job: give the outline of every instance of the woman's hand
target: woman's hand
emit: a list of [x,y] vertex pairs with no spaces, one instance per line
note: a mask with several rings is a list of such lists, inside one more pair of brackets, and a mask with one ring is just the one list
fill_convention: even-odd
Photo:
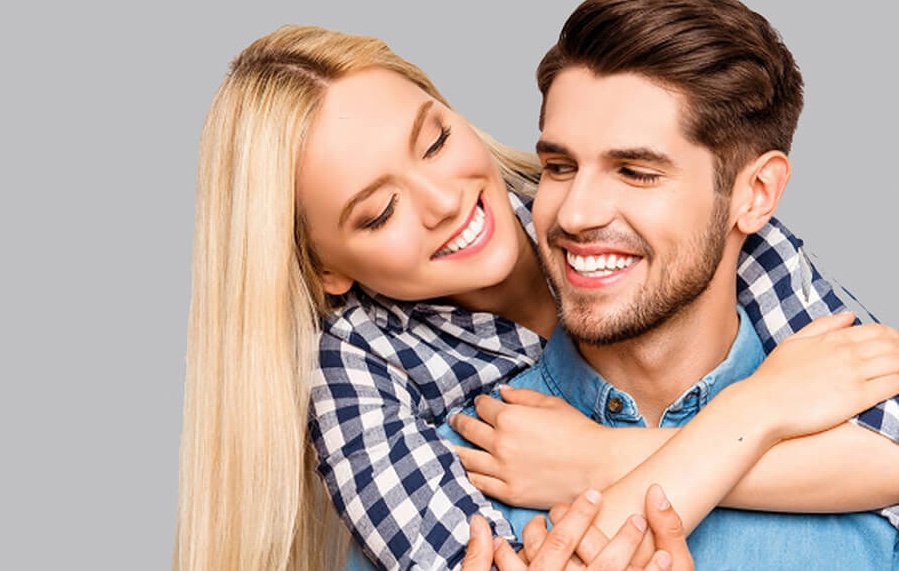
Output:
[[815,433],[835,426],[878,403],[899,393],[899,332],[881,324],[869,324],[850,327],[853,317],[851,312],[817,319],[782,342],[748,379],[731,387],[736,391],[751,392],[762,418],[771,422],[775,436],[780,439]]
[[591,476],[598,450],[608,450],[612,443],[609,434],[612,429],[597,424],[560,398],[546,395],[529,389],[517,389],[506,386],[501,388],[502,401],[486,395],[478,396],[475,401],[478,419],[461,413],[449,419],[453,430],[482,450],[459,446],[456,450],[473,484],[487,495],[516,506],[546,509],[559,502],[571,502],[578,492],[591,487],[601,488],[617,479],[623,473],[612,473],[603,481]]
[[[473,516],[471,523],[471,538],[462,571],[488,571],[494,562],[501,571],[572,571],[576,570],[599,571],[692,571],[694,567],[686,542],[686,535],[678,515],[671,507],[660,487],[652,486],[646,494],[646,519],[633,515],[610,540],[591,524],[601,508],[599,492],[589,491],[577,497],[571,506],[564,505],[556,506],[551,514],[553,528],[547,531],[544,518],[537,517],[527,524],[523,533],[524,549],[517,555],[504,539],[492,539],[488,522],[479,516]],[[657,549],[646,566],[635,563],[632,559],[647,532],[647,523],[655,538]]]

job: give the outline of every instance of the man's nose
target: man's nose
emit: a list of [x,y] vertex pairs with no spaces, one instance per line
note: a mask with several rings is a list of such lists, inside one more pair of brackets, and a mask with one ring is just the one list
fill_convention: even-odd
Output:
[[606,179],[599,174],[582,168],[575,176],[557,212],[557,225],[570,234],[577,234],[595,228],[605,227],[611,223],[617,215],[616,191],[614,183]]

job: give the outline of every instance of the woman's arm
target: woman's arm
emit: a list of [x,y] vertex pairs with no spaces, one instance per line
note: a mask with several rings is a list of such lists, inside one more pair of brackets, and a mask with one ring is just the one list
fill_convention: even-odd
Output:
[[480,491],[472,486],[453,451],[439,438],[434,426],[422,419],[419,413],[425,406],[415,384],[404,371],[375,355],[332,335],[324,334],[320,344],[320,361],[312,389],[311,430],[319,457],[319,468],[338,511],[368,556],[387,568],[456,568],[464,555],[470,516],[478,512],[491,522],[500,536],[515,539],[511,527]]
[[[811,501],[832,502],[823,511],[840,501],[840,508],[863,509],[888,503],[895,497],[896,446],[872,432],[839,430],[800,439],[809,442],[828,437],[805,454],[794,456],[796,448],[774,456],[728,497],[731,488],[775,442],[785,437],[819,431],[899,390],[899,376],[881,376],[899,371],[899,333],[882,326],[870,325],[845,329],[813,337],[797,335],[772,354],[755,375],[726,389],[681,430],[613,429],[597,426],[558,399],[523,390],[504,389],[503,398],[544,400],[542,407],[503,403],[486,397],[478,400],[478,413],[484,412],[491,425],[461,415],[453,418],[454,428],[485,450],[458,450],[473,482],[487,494],[512,503],[523,499],[506,495],[511,491],[553,488],[546,480],[554,474],[587,473],[593,476],[579,482],[561,478],[568,499],[580,484],[605,486],[626,471],[628,476],[605,489],[604,530],[615,529],[639,504],[636,500],[651,482],[661,482],[690,530],[725,496],[741,507],[765,507],[769,509],[802,509]],[[795,487],[808,486],[813,477],[794,474],[804,461],[828,446],[853,446],[859,442],[890,447],[885,455],[853,466],[839,461],[843,449],[831,450],[817,481],[838,475],[846,494],[834,499],[834,480],[825,488],[793,495]],[[577,469],[558,465],[560,441],[580,444],[571,456],[578,459]],[[769,506],[752,497],[766,485],[780,490]],[[540,508],[561,498],[548,495],[529,505]],[[829,439],[831,432],[853,436],[846,440]],[[801,441],[788,441],[777,446],[802,445]],[[539,440],[543,431],[554,443]],[[608,464],[617,465],[609,479]],[[584,470],[585,462],[592,463],[593,470]],[[649,455],[665,443],[658,454]],[[849,507],[851,501],[866,502]],[[872,351],[857,351],[861,345]],[[558,431],[575,430],[563,436]],[[515,438],[509,435],[521,427]],[[867,459],[858,451],[859,461]]]

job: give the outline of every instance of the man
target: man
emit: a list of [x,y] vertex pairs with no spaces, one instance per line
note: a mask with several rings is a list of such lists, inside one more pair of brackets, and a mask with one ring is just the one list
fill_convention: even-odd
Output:
[[[559,299],[562,328],[551,337],[540,363],[511,384],[564,397],[584,413],[609,426],[683,426],[722,389],[748,375],[760,364],[771,340],[761,339],[748,324],[745,311],[765,311],[759,307],[740,308],[734,293],[739,253],[745,239],[771,219],[791,172],[788,154],[803,102],[802,79],[792,57],[768,22],[735,0],[602,0],[585,2],[568,19],[558,41],[541,62],[537,76],[543,100],[538,151],[545,169],[533,210],[541,257]],[[688,538],[698,569],[898,569],[896,530],[878,514],[799,515],[717,509]],[[882,404],[858,419],[874,432],[851,426],[851,437],[890,460],[883,466],[899,466],[899,448],[873,431],[898,439],[896,401]]]

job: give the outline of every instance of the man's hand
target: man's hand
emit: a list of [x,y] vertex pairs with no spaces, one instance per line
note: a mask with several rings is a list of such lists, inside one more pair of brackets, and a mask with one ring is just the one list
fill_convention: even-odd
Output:
[[[632,516],[610,540],[591,524],[600,509],[600,494],[594,490],[583,493],[569,506],[557,506],[553,511],[553,528],[548,530],[542,517],[535,518],[527,524],[523,533],[525,546],[523,553],[517,554],[504,539],[493,540],[486,520],[476,515],[471,520],[471,541],[461,571],[488,571],[494,561],[501,571],[691,571],[695,568],[686,543],[685,532],[678,515],[671,507],[659,486],[651,486],[646,495],[646,519],[640,516]],[[655,537],[657,549],[646,566],[635,566],[631,560],[647,531],[647,522]],[[587,559],[582,559],[577,553],[592,553]]]

